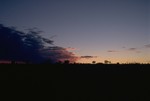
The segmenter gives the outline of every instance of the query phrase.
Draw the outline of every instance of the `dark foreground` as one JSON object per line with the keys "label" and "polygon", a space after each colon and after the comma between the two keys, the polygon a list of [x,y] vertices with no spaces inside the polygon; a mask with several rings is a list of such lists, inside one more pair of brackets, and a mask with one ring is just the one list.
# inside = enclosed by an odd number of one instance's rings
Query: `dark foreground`
{"label": "dark foreground", "polygon": [[33,100],[39,99],[43,100],[46,99],[54,101],[110,101],[138,101],[136,100],[145,101],[149,101],[150,99],[150,65],[0,65],[0,83],[2,89],[1,92],[5,95],[14,95],[11,97],[15,99],[19,96],[23,96],[20,98],[25,99],[32,96]]}

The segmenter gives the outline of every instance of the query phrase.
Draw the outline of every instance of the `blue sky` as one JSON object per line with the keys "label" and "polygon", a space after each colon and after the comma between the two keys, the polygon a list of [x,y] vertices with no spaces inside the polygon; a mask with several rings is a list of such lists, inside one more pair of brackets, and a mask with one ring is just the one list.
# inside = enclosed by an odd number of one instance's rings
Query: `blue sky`
{"label": "blue sky", "polygon": [[[79,60],[79,62],[90,62],[94,60],[98,62],[102,62],[106,59],[110,60],[113,62],[132,62],[136,61],[141,62],[146,62],[150,61],[149,48],[144,46],[150,44],[150,25],[149,27],[150,19],[149,21],[150,15],[150,5],[149,0],[0,0],[0,13],[1,11],[0,19],[0,23],[9,26],[15,26],[20,29],[31,28],[36,27],[43,31],[44,31],[43,36],[47,37],[56,36],[52,38],[54,39],[56,45],[61,46],[66,48],[69,47],[76,48],[73,50],[69,50],[80,56],[97,56],[97,58],[83,59]],[[134,48],[133,50],[129,48]]]}

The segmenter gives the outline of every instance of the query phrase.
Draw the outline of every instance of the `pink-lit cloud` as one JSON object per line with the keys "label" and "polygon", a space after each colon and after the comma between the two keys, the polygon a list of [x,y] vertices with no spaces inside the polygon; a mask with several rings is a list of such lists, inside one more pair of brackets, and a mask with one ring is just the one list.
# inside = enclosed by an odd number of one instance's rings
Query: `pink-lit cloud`
{"label": "pink-lit cloud", "polygon": [[66,47],[68,48],[64,48],[68,51],[73,51],[78,49],[76,48],[70,47]]}
{"label": "pink-lit cloud", "polygon": [[69,60],[71,62],[75,62],[80,58],[76,56],[73,52],[68,52],[70,51],[66,50],[67,49],[62,47],[56,46],[52,47],[50,47],[46,49],[42,50],[43,57],[44,56],[48,58],[52,58],[55,62],[62,61],[62,62],[66,60]]}

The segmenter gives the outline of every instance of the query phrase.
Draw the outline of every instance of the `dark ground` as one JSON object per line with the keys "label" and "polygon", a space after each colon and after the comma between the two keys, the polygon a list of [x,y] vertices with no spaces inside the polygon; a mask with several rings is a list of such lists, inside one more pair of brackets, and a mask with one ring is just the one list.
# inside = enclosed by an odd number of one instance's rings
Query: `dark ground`
{"label": "dark ground", "polygon": [[10,95],[14,94],[12,98],[12,99],[19,96],[23,96],[22,99],[28,98],[29,96],[31,97],[35,97],[32,99],[43,99],[41,100],[48,99],[55,99],[51,101],[109,101],[138,101],[136,100],[145,101],[150,101],[150,65],[138,65],[140,64],[134,65],[107,65],[101,64],[103,65],[0,65],[0,81],[1,89],[5,89],[0,91],[5,95]]}

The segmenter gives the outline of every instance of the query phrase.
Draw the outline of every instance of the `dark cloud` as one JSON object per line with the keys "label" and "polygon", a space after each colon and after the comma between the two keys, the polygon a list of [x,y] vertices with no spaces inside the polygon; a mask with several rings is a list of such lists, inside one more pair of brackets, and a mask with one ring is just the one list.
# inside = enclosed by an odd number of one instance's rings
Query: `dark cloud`
{"label": "dark cloud", "polygon": [[84,58],[88,59],[93,58],[97,58],[97,56],[82,56],[79,58]]}
{"label": "dark cloud", "polygon": [[113,50],[109,50],[106,52],[117,52],[119,51]]}
{"label": "dark cloud", "polygon": [[144,46],[147,48],[150,48],[150,44],[148,44]]}
{"label": "dark cloud", "polygon": [[40,63],[44,61],[49,60],[53,63],[53,62],[57,62],[59,60],[65,60],[76,61],[77,58],[73,53],[69,52],[64,48],[56,46],[53,45],[53,41],[46,38],[43,38],[39,33],[39,31],[35,31],[31,29],[26,33],[19,31],[13,28],[2,26],[4,25],[0,25],[0,60],[19,61],[27,61],[33,63]]}

